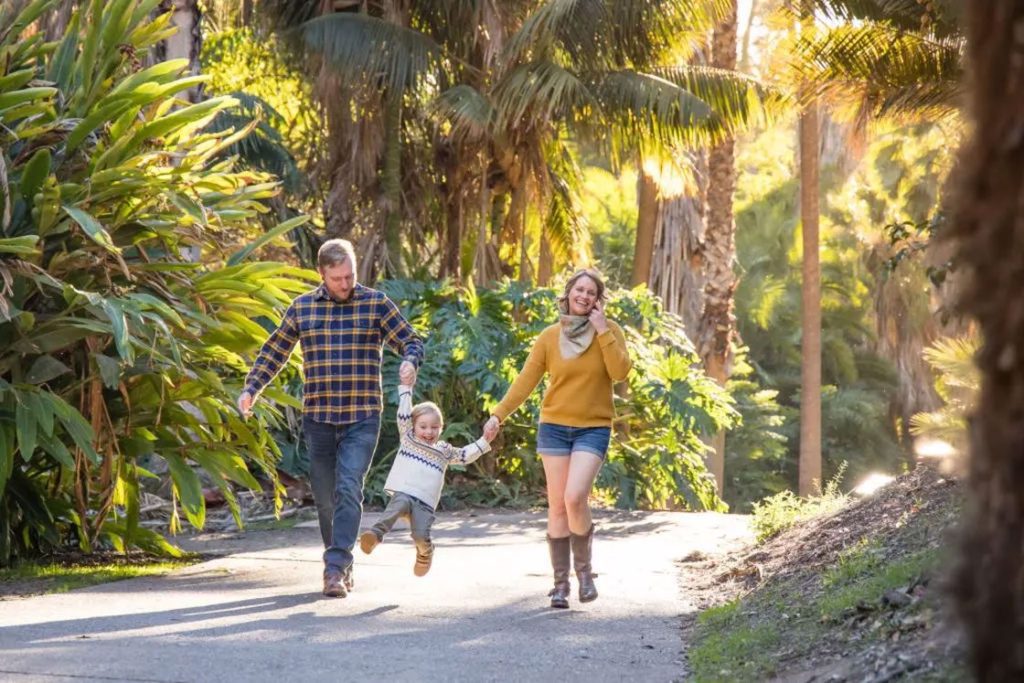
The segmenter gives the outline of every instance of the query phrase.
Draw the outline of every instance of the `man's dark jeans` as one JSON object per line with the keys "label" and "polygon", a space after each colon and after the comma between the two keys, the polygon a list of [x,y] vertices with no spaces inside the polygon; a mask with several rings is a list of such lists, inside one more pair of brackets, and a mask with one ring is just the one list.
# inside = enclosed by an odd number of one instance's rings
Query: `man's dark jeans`
{"label": "man's dark jeans", "polygon": [[377,415],[352,424],[336,425],[317,422],[309,418],[302,419],[310,462],[310,480],[318,513],[319,525],[325,549],[324,562],[326,571],[345,571],[353,562],[352,550],[356,541],[361,519],[364,481],[378,440],[381,416]]}

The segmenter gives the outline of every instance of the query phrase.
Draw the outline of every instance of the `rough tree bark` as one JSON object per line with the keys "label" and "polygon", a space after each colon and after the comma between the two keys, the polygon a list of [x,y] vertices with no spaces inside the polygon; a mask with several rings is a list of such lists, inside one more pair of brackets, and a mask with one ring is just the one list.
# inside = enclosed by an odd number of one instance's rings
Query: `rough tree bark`
{"label": "rough tree bark", "polygon": [[971,664],[979,681],[1024,681],[1024,437],[1024,301],[1019,295],[1024,276],[1024,205],[1021,201],[1024,178],[1024,46],[1024,3],[1013,0],[975,0],[965,5],[970,71],[971,138],[961,151],[953,201],[951,232],[957,247],[956,258],[967,276],[961,301],[964,311],[976,319],[984,341],[977,359],[983,376],[979,402],[970,427],[969,499],[957,583],[957,604],[967,627]]}
{"label": "rough tree bark", "polygon": [[[819,246],[819,158],[820,138],[818,105],[811,100],[804,107],[799,119],[800,197],[802,243],[802,306],[800,430],[798,492],[802,497],[820,492],[822,467],[821,456],[821,280]],[[804,26],[813,26],[813,6],[810,0],[804,0]]]}
{"label": "rough tree bark", "polygon": [[648,283],[650,276],[658,208],[658,188],[656,179],[645,170],[641,159],[637,182],[638,211],[633,264],[631,276],[631,285],[635,286]]}
{"label": "rough tree bark", "polygon": [[[706,272],[704,310],[695,342],[708,376],[724,386],[731,372],[733,339],[735,335],[734,294],[738,281],[733,270],[736,256],[733,202],[736,180],[734,152],[735,142],[731,137],[711,148],[708,159],[709,175],[707,225],[705,235],[704,261]],[[737,58],[737,4],[732,2],[726,17],[715,29],[712,41],[712,62],[715,67],[735,71]],[[725,444],[723,431],[714,437],[708,459],[708,469],[714,475],[720,496],[724,486],[724,458]]]}

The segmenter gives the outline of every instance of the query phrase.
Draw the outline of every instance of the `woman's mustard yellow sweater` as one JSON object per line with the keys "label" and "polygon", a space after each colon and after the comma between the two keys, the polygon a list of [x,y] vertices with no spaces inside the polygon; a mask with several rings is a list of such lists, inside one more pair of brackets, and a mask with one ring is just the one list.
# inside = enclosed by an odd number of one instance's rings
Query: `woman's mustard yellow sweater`
{"label": "woman's mustard yellow sweater", "polygon": [[559,349],[560,324],[551,325],[540,333],[522,369],[502,400],[492,412],[502,421],[519,407],[536,387],[546,373],[550,378],[543,400],[540,418],[541,422],[578,427],[610,426],[614,417],[613,384],[626,378],[631,366],[622,330],[615,322],[608,321],[609,330],[596,336],[587,350],[575,359],[563,359]]}

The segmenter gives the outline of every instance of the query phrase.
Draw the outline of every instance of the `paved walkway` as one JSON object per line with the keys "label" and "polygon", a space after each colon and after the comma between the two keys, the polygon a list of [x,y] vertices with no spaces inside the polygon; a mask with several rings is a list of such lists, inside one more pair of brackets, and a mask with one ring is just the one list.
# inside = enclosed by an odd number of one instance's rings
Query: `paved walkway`
{"label": "paved walkway", "polygon": [[320,542],[315,525],[280,531],[200,536],[187,541],[188,548],[227,555],[162,577],[138,578],[70,592],[0,602],[0,680],[61,682],[100,681],[392,681],[674,681],[682,670],[679,616],[691,609],[680,591],[675,561],[695,550],[710,551],[747,535],[746,518],[728,515],[663,513],[604,513],[599,518],[593,559],[601,598],[582,606],[573,598],[570,610],[550,610],[545,596],[550,584],[543,514],[440,515],[434,533],[437,548],[433,569],[423,579],[412,575],[414,550],[405,528],[400,526],[369,557],[356,550],[355,592],[345,599],[327,599],[320,595]]}

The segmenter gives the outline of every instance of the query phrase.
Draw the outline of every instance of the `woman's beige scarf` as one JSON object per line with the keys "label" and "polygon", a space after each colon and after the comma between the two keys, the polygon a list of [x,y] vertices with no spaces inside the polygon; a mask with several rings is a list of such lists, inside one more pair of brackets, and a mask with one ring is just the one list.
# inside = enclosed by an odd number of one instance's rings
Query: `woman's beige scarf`
{"label": "woman's beige scarf", "polygon": [[568,305],[566,301],[559,302],[560,320],[559,348],[563,359],[567,360],[577,358],[588,349],[594,338],[596,330],[591,323],[588,316],[573,315],[568,313]]}

